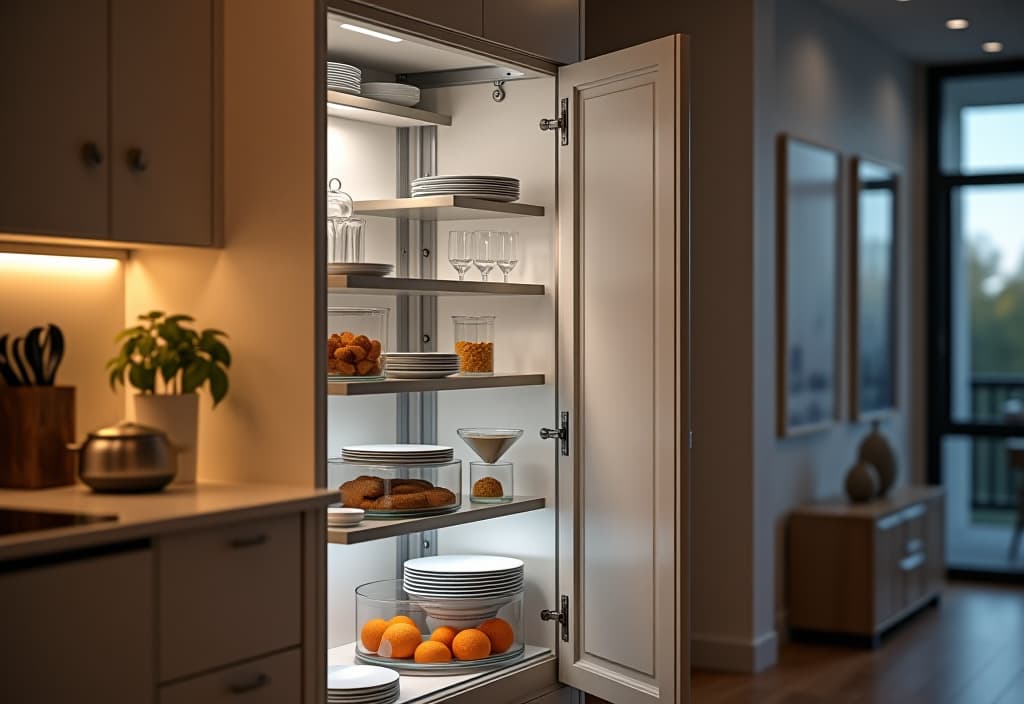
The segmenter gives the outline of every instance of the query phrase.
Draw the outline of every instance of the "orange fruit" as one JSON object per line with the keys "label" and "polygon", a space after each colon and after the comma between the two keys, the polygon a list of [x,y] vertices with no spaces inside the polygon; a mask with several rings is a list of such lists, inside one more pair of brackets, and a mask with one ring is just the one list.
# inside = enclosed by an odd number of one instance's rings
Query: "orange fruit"
{"label": "orange fruit", "polygon": [[490,641],[492,653],[498,654],[506,652],[510,648],[514,641],[514,632],[510,624],[505,620],[498,618],[494,618],[481,623],[477,628],[486,635]]}
{"label": "orange fruit", "polygon": [[459,632],[455,628],[448,626],[441,626],[434,630],[429,640],[443,643],[446,647],[450,649],[455,636]]}
{"label": "orange fruit", "polygon": [[451,661],[452,655],[445,643],[429,640],[421,643],[416,649],[414,655],[415,662],[420,663],[445,663]]}
{"label": "orange fruit", "polygon": [[382,636],[389,624],[382,619],[372,619],[365,624],[362,628],[360,638],[363,645],[369,652],[376,653],[380,646]]}
{"label": "orange fruit", "polygon": [[453,640],[452,650],[456,658],[460,660],[478,660],[488,657],[491,653],[491,642],[485,633],[480,630],[471,628],[460,631]]}
{"label": "orange fruit", "polygon": [[384,632],[377,653],[384,657],[400,659],[412,657],[417,648],[423,640],[418,628],[405,623],[399,622],[388,626]]}
{"label": "orange fruit", "polygon": [[410,617],[406,615],[396,615],[388,621],[388,625],[393,625],[397,623],[402,623],[416,627],[417,625],[414,620]]}

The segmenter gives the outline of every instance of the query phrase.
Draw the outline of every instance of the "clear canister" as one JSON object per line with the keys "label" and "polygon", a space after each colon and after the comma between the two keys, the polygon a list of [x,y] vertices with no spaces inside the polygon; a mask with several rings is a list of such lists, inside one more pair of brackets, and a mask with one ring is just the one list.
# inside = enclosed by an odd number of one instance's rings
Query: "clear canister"
{"label": "clear canister", "polygon": [[384,378],[381,355],[387,348],[389,308],[359,308],[333,307],[328,309],[327,372],[330,380],[378,380]]}
{"label": "clear canister", "polygon": [[454,325],[454,348],[460,359],[460,372],[465,375],[492,375],[494,371],[494,350],[495,316],[466,316],[458,315],[452,317]]}

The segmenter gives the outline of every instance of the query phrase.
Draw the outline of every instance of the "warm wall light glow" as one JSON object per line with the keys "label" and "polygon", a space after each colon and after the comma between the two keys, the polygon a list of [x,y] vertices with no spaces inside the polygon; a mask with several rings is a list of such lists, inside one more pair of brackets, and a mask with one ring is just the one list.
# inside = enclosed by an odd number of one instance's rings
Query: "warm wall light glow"
{"label": "warm wall light glow", "polygon": [[401,38],[366,28],[346,23],[340,25],[341,28],[370,36],[387,41],[396,43],[402,41]]}
{"label": "warm wall light glow", "polygon": [[999,53],[1003,51],[1004,47],[1002,43],[997,41],[990,41],[982,44],[982,50],[987,53]]}
{"label": "warm wall light glow", "polygon": [[71,274],[102,275],[116,270],[120,266],[117,258],[78,256],[48,255],[6,252],[0,252],[0,277],[11,274]]}
{"label": "warm wall light glow", "polygon": [[953,18],[946,21],[945,25],[948,29],[953,30],[963,30],[969,28],[969,20],[962,18]]}

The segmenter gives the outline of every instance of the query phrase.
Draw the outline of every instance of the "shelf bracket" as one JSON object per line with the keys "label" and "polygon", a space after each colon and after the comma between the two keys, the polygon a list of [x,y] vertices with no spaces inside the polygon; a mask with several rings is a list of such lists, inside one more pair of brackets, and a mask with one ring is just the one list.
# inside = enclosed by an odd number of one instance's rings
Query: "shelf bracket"
{"label": "shelf bracket", "polygon": [[504,101],[506,94],[504,87],[505,80],[498,80],[493,83],[495,88],[492,92],[492,99],[496,102],[500,102]]}

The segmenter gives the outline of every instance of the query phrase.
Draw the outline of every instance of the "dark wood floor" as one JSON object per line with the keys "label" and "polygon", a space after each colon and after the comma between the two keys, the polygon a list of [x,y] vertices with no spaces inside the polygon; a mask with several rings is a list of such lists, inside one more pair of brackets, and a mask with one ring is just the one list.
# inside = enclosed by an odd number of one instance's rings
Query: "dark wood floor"
{"label": "dark wood floor", "polygon": [[1024,587],[953,583],[948,588],[939,607],[926,610],[891,633],[876,651],[790,643],[781,648],[779,665],[757,676],[696,672],[692,675],[692,704],[1024,704]]}

